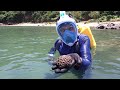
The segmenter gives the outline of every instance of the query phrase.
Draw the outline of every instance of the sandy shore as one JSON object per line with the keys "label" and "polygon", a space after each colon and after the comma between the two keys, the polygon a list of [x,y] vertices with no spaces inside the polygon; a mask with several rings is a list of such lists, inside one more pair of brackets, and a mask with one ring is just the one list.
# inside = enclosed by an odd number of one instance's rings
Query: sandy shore
{"label": "sandy shore", "polygon": [[0,26],[55,26],[57,24],[53,23],[52,24],[44,23],[20,23],[18,24],[10,25],[0,24]]}
{"label": "sandy shore", "polygon": [[[56,23],[23,23],[11,25],[7,25],[0,23],[0,26],[56,26]],[[117,22],[103,22],[97,23],[99,22],[94,22],[83,24],[86,22],[81,22],[76,24],[82,25],[86,25],[91,27],[95,27],[99,25],[100,24],[108,24],[109,23],[120,24],[120,21],[115,21]]]}

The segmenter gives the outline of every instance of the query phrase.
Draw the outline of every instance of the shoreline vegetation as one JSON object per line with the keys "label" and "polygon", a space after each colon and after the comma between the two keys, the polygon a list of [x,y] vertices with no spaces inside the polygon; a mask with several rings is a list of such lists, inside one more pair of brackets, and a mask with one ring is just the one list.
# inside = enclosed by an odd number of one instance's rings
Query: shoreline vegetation
{"label": "shoreline vegetation", "polygon": [[[60,15],[60,11],[0,11],[0,26],[56,26],[56,21],[59,20],[60,16],[58,15]],[[119,24],[120,20],[120,11],[66,11],[66,14],[75,19],[75,20],[78,24],[85,25],[92,27],[97,27],[95,26],[102,28],[100,27],[109,28],[113,28],[115,27],[116,29],[116,24],[117,26],[118,27],[120,27],[120,25],[118,25],[117,24]],[[97,25],[102,25],[100,26]],[[113,24],[110,24],[111,23]]]}
{"label": "shoreline vegetation", "polygon": [[[22,23],[9,25],[7,24],[0,23],[0,26],[56,26],[56,22],[52,22],[38,23],[34,23],[28,22],[30,23]],[[104,25],[106,25],[112,23],[116,24],[120,26],[120,21],[116,21],[112,22],[111,21],[105,22],[89,22],[83,21],[76,24],[82,25],[85,25],[90,27],[94,27],[94,28],[101,24]]]}

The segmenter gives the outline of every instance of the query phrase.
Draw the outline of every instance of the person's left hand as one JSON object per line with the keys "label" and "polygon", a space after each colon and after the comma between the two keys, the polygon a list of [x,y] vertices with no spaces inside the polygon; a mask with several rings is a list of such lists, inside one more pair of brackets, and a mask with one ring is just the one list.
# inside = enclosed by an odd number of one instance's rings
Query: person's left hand
{"label": "person's left hand", "polygon": [[56,73],[63,73],[68,71],[75,63],[75,62],[74,58],[69,55],[63,55],[62,56],[61,55],[58,59],[51,64],[53,65],[52,70],[56,71],[54,72]]}

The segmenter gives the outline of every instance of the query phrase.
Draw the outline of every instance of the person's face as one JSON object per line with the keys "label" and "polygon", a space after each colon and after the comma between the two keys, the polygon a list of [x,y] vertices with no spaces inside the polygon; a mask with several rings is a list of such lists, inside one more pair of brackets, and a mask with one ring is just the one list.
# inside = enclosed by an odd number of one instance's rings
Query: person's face
{"label": "person's face", "polygon": [[74,25],[67,24],[65,25],[63,25],[60,30],[61,34],[62,34],[66,31],[64,30],[69,30],[73,32],[75,32],[75,30],[73,26]]}

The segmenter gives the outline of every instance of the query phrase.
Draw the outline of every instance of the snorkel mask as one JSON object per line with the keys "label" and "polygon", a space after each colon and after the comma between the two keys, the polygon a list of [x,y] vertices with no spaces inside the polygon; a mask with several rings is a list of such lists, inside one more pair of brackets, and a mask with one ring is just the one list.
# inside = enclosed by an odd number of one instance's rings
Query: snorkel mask
{"label": "snorkel mask", "polygon": [[69,46],[73,46],[73,44],[77,41],[77,37],[78,31],[76,23],[74,19],[69,17],[70,16],[66,15],[65,11],[60,11],[60,18],[58,22],[57,20],[57,23],[56,30],[58,34],[64,43]]}

